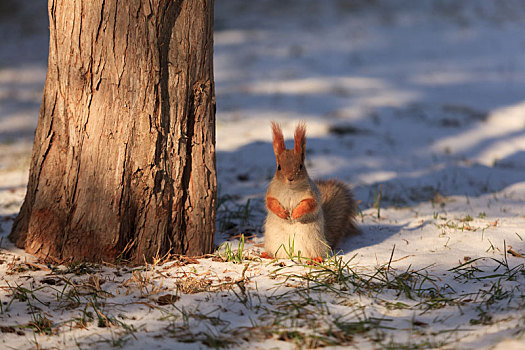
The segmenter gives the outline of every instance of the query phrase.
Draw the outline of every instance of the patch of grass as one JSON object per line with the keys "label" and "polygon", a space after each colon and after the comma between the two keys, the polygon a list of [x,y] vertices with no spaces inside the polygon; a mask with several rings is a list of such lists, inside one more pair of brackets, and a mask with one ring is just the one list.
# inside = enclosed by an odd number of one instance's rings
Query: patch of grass
{"label": "patch of grass", "polygon": [[99,266],[95,264],[83,262],[73,262],[66,264],[66,269],[57,271],[57,273],[64,274],[73,274],[78,276],[86,274],[93,274],[98,271],[100,271],[100,266]]}
{"label": "patch of grass", "polygon": [[138,339],[136,335],[137,329],[133,325],[129,325],[120,321],[119,324],[121,326],[121,330],[116,332],[112,331],[111,334],[111,338],[105,341],[113,347],[125,348],[125,346],[132,338],[136,340]]}
{"label": "patch of grass", "polygon": [[199,293],[210,290],[212,285],[212,281],[206,278],[187,277],[179,280],[176,283],[177,287],[177,291],[186,294],[194,294]]}
{"label": "patch of grass", "polygon": [[122,283],[123,287],[127,288],[126,293],[127,295],[135,289],[139,291],[141,297],[147,297],[158,294],[162,291],[163,287],[163,281],[162,277],[159,284],[156,279],[160,277],[156,275],[155,268],[148,264],[147,263],[143,269],[136,269],[132,271],[131,277]]}
{"label": "patch of grass", "polygon": [[245,238],[243,233],[239,239],[237,250],[233,250],[231,242],[226,242],[222,244],[218,249],[217,253],[219,257],[223,258],[227,261],[239,264],[243,263],[244,259],[244,252]]}
{"label": "patch of grass", "polygon": [[93,312],[87,310],[90,305],[89,303],[84,306],[82,313],[80,317],[73,319],[76,321],[75,324],[77,328],[79,328],[84,329],[88,327],[90,323],[94,320],[94,317]]}
{"label": "patch of grass", "polygon": [[418,339],[415,337],[411,337],[404,343],[398,340],[398,337],[392,336],[389,341],[381,344],[380,348],[387,350],[406,350],[429,349],[438,349],[443,347],[450,343],[450,341],[444,340],[439,341],[431,339]]}
{"label": "patch of grass", "polygon": [[[435,223],[435,226],[440,229],[443,234],[448,230],[459,231],[470,231],[474,232],[478,231],[481,227],[471,225],[471,222],[475,220],[469,215],[462,218],[453,220],[448,220],[444,217],[439,217],[443,220],[447,220],[444,223]],[[484,230],[482,228],[482,233]]]}
{"label": "patch of grass", "polygon": [[13,287],[8,284],[8,288],[10,289],[11,293],[11,299],[3,311],[6,312],[8,311],[10,306],[15,300],[23,303],[27,303],[32,309],[31,301],[34,300],[38,302],[44,306],[49,306],[49,302],[42,301],[35,293],[45,288],[43,287],[32,289],[26,288],[20,285],[16,285],[16,287]]}
{"label": "patch of grass", "polygon": [[474,220],[472,216],[468,215],[467,215],[459,220],[462,222],[470,222]]}
{"label": "patch of grass", "polygon": [[[296,330],[280,330],[275,332],[277,339],[286,342],[290,342],[294,344],[297,349],[314,349],[328,346],[341,345],[345,345],[334,340],[330,339],[332,337]],[[333,334],[327,333],[328,336]]]}
{"label": "patch of grass", "polygon": [[[165,314],[162,319],[170,322],[166,329],[168,336],[174,338],[179,342],[188,343],[201,343],[206,346],[216,348],[228,348],[238,343],[238,335],[233,336],[233,330],[229,328],[230,323],[220,318],[220,307],[207,313],[200,312],[198,306],[191,308],[173,306],[173,310],[169,311],[164,310]],[[203,324],[207,331],[201,331]]]}
{"label": "patch of grass", "polygon": [[45,316],[44,316],[38,312],[33,312],[32,311],[31,316],[32,321],[28,323],[25,327],[32,329],[37,333],[41,334],[50,335],[53,333],[53,322]]}

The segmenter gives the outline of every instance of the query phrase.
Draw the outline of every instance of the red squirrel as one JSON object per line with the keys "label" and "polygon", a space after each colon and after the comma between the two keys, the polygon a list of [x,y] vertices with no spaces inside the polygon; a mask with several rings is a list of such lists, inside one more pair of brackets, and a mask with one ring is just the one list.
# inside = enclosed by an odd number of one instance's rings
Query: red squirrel
{"label": "red squirrel", "polygon": [[294,138],[294,149],[286,149],[281,127],[276,123],[272,121],[273,145],[277,168],[274,176],[269,185],[266,195],[266,205],[268,212],[265,224],[265,239],[264,246],[267,255],[279,258],[284,258],[297,255],[318,260],[327,256],[343,238],[359,232],[354,220],[356,212],[356,204],[350,191],[346,185],[336,180],[323,181],[319,180],[314,183],[309,177],[305,164],[306,129],[305,123],[299,123],[296,128]]}

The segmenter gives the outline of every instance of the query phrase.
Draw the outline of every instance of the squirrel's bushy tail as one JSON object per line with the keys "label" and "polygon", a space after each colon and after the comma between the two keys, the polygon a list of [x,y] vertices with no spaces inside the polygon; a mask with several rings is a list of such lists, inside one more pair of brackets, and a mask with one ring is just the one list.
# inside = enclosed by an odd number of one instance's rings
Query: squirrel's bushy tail
{"label": "squirrel's bushy tail", "polygon": [[343,238],[360,232],[354,220],[356,212],[356,204],[352,194],[348,187],[342,182],[335,180],[318,180],[316,183],[321,194],[321,199],[325,225],[325,234],[328,244],[334,249],[340,242]]}

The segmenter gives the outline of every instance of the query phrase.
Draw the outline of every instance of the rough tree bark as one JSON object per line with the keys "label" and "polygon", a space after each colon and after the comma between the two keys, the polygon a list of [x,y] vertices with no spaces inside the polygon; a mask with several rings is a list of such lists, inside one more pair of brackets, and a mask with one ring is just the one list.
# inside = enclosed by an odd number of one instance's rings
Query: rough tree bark
{"label": "rough tree bark", "polygon": [[50,40],[48,70],[35,138],[27,194],[9,237],[28,252],[54,261],[113,261],[119,257],[138,263],[169,251],[191,256],[212,251],[215,219],[216,185],[215,150],[215,105],[213,75],[213,0],[49,0]]}

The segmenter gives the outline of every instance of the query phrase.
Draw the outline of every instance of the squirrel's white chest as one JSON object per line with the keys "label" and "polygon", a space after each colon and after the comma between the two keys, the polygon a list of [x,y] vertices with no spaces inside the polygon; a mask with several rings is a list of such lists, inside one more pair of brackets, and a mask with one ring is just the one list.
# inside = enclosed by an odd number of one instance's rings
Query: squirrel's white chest
{"label": "squirrel's white chest", "polygon": [[276,198],[283,206],[283,207],[291,213],[299,204],[305,198],[304,194],[299,193],[295,193],[291,191],[288,191],[291,193],[280,193],[280,195]]}
{"label": "squirrel's white chest", "polygon": [[292,256],[300,255],[304,257],[315,258],[321,256],[326,256],[328,249],[323,230],[323,221],[322,217],[314,221],[306,223],[302,223],[297,221],[283,220],[274,215],[270,214],[267,218],[265,225],[265,250],[269,253],[274,255],[278,258],[288,258]]}
{"label": "squirrel's white chest", "polygon": [[282,185],[278,183],[276,184],[272,182],[268,192],[271,193],[271,196],[277,199],[284,208],[291,213],[299,204],[303,200],[307,198],[316,197],[318,198],[318,195],[312,192],[312,191],[309,187],[316,186],[310,183],[308,184],[312,186],[298,189]]}

